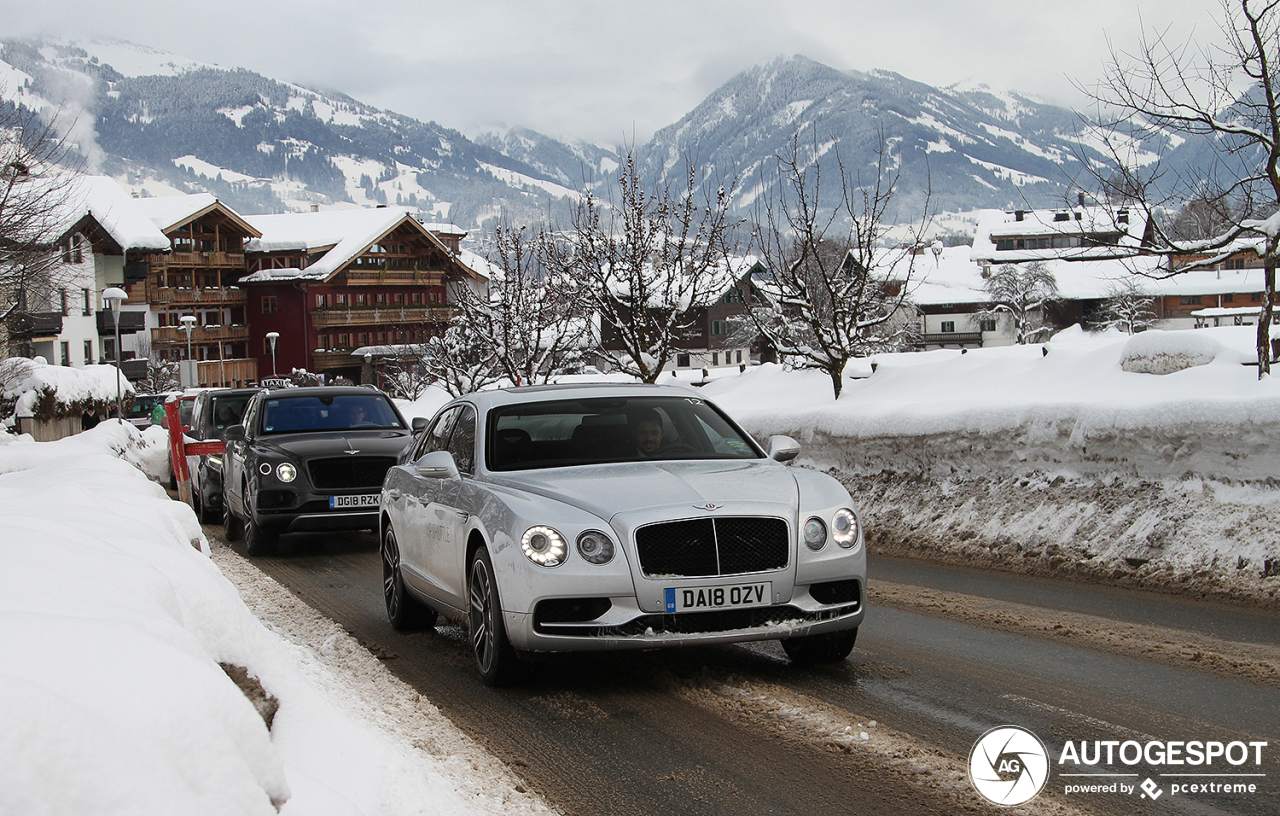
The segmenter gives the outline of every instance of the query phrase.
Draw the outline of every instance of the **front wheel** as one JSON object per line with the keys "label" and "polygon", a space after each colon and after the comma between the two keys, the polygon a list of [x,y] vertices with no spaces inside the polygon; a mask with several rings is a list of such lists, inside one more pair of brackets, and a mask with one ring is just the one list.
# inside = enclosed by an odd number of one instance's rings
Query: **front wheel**
{"label": "front wheel", "polygon": [[487,550],[481,547],[472,556],[469,572],[469,596],[470,600],[469,619],[471,645],[482,680],[486,685],[499,686],[509,683],[515,676],[518,658],[506,635],[498,589],[491,560]]}
{"label": "front wheel", "polygon": [[224,538],[229,542],[234,542],[240,539],[243,533],[243,525],[239,518],[231,511],[231,504],[224,490],[223,499],[223,514]]}
{"label": "front wheel", "polygon": [[383,570],[384,597],[389,621],[395,630],[402,631],[433,627],[438,619],[438,612],[422,604],[416,599],[409,595],[405,588],[401,571],[401,558],[394,532],[388,523],[382,542],[381,555]]}
{"label": "front wheel", "polygon": [[781,639],[781,645],[794,665],[810,665],[842,661],[850,655],[856,642],[857,628],[827,634]]}
{"label": "front wheel", "polygon": [[244,536],[247,555],[253,557],[274,555],[278,552],[279,544],[279,538],[277,533],[264,530],[259,522],[254,519],[251,513],[244,523]]}

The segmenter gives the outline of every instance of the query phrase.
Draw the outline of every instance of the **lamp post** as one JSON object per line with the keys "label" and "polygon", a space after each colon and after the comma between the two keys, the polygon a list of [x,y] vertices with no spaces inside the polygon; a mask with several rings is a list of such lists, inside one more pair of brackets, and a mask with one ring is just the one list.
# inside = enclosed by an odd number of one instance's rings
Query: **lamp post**
{"label": "lamp post", "polygon": [[188,378],[191,382],[183,383],[184,386],[194,386],[198,385],[198,376],[196,376],[196,371],[191,368],[193,359],[192,354],[191,338],[193,328],[197,321],[196,317],[192,315],[184,315],[179,318],[187,335],[187,368],[190,373]]}
{"label": "lamp post", "polygon": [[276,356],[277,342],[280,336],[278,332],[272,331],[265,334],[269,345],[272,358],[272,370],[273,378],[277,376],[276,367]]}
{"label": "lamp post", "polygon": [[122,389],[120,381],[122,374],[122,353],[120,331],[120,304],[129,297],[123,289],[116,287],[109,287],[103,291],[103,299],[113,316],[115,331],[115,352],[117,368],[117,417],[120,422],[124,422],[123,416]]}

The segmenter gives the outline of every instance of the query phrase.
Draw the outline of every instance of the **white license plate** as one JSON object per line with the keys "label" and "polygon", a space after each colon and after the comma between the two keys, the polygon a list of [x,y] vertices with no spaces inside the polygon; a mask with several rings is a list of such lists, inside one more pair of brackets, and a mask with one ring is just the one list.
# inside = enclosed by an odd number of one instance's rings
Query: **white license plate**
{"label": "white license plate", "polygon": [[329,499],[329,506],[331,509],[377,507],[379,504],[380,495],[376,493],[372,494],[366,494],[331,496]]}
{"label": "white license plate", "polygon": [[692,611],[701,611],[766,606],[772,602],[771,582],[761,582],[710,587],[665,588],[665,611],[669,613]]}

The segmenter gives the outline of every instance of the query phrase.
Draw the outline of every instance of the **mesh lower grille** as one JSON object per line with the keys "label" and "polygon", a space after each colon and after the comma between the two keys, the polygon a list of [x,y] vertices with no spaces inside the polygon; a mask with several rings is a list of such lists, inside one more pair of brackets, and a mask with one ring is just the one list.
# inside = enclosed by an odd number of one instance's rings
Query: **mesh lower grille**
{"label": "mesh lower grille", "polygon": [[701,577],[739,574],[780,569],[787,566],[790,549],[788,526],[782,519],[755,517],[729,517],[685,520],[644,526],[636,530],[636,543],[643,574],[650,577],[665,576]]}
{"label": "mesh lower grille", "polygon": [[387,471],[396,463],[394,457],[366,457],[348,456],[343,458],[336,458],[312,460],[308,466],[314,488],[319,491],[325,491],[358,488],[380,487]]}

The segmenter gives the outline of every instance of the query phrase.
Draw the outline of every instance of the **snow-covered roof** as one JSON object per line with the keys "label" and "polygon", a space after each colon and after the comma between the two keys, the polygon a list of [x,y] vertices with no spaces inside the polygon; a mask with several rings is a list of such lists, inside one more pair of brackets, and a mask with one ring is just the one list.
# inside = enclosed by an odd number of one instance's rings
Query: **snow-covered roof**
{"label": "snow-covered roof", "polygon": [[428,230],[439,235],[447,235],[462,238],[469,234],[466,230],[451,223],[441,222],[422,222],[423,226]]}
{"label": "snow-covered roof", "polygon": [[487,280],[494,280],[501,277],[501,270],[482,256],[464,248],[460,250],[457,256],[461,262],[478,275]]}
{"label": "snow-covered roof", "polygon": [[160,230],[167,230],[192,218],[211,208],[217,203],[217,199],[210,193],[189,194],[135,199],[138,205]]}
{"label": "snow-covered roof", "polygon": [[253,283],[284,282],[296,280],[324,280],[329,274],[319,271],[304,270],[293,267],[294,268],[266,269],[258,271],[240,278],[238,283]]}
{"label": "snow-covered roof", "polygon": [[[322,257],[294,275],[293,279],[326,279],[358,256],[382,237],[403,224],[410,224],[438,246],[441,252],[452,255],[449,249],[425,226],[414,217],[414,210],[407,207],[390,206],[385,207],[249,216],[246,220],[261,233],[261,237],[250,239],[245,251],[261,253],[284,252],[305,252],[309,254],[325,251]],[[254,275],[241,281],[258,282],[263,279]],[[285,279],[280,275],[272,275],[264,279]]]}
{"label": "snow-covered roof", "polygon": [[105,176],[84,176],[78,178],[69,186],[67,199],[59,209],[58,219],[66,232],[81,226],[86,218],[91,218],[119,247],[122,252],[133,250],[148,252],[161,252],[170,250],[170,241],[138,205],[139,201],[135,199],[112,178]]}
{"label": "snow-covered roof", "polygon": [[[1260,292],[1263,286],[1261,269],[1229,270],[1201,270],[1158,278],[1164,260],[1153,256],[1121,259],[1071,261],[1059,259],[1042,261],[1056,278],[1061,297],[1066,299],[1089,300],[1108,297],[1114,285],[1124,280],[1135,280],[1143,291],[1153,296],[1172,295],[1207,295]],[[988,299],[983,287],[982,266],[970,258],[970,247],[958,246],[944,249],[939,259],[924,255],[916,264],[916,283],[912,284],[911,299],[920,306],[937,306],[983,302]]]}
{"label": "snow-covered roof", "polygon": [[[1111,207],[1091,205],[1056,209],[1001,211],[985,210],[980,212],[972,249],[972,259],[1011,262],[1060,258],[1069,259],[1103,258],[1134,254],[1140,245],[1147,226],[1145,211],[1140,208]],[[1049,239],[1049,243],[1065,244],[1074,242],[1077,246],[1033,246],[999,249],[997,241],[1018,238]],[[1115,245],[1081,245],[1080,239],[1095,235],[1120,235]]]}

